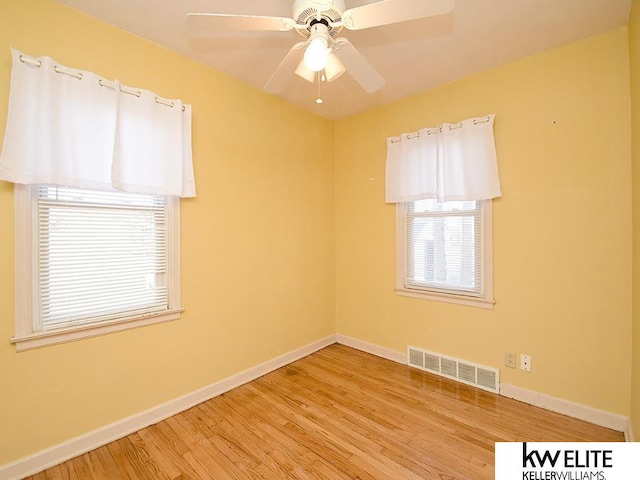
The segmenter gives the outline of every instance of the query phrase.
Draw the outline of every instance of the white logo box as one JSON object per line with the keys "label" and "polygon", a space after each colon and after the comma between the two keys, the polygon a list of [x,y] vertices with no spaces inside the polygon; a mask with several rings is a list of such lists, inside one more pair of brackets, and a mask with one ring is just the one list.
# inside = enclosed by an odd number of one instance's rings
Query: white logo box
{"label": "white logo box", "polygon": [[495,443],[495,480],[640,480],[640,443],[604,442],[510,442],[510,443]]}

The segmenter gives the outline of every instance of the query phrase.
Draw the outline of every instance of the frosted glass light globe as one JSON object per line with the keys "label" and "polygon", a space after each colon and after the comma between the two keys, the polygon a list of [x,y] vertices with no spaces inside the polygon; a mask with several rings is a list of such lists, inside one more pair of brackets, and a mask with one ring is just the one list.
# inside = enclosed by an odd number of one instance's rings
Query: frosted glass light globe
{"label": "frosted glass light globe", "polygon": [[323,70],[326,66],[330,50],[327,46],[326,38],[317,37],[312,39],[304,54],[304,60],[306,67],[315,72]]}

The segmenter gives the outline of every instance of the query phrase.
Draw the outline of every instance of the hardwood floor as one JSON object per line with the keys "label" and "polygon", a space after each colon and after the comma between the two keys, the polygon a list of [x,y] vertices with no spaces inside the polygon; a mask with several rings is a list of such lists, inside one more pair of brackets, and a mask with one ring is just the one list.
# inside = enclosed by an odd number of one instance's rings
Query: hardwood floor
{"label": "hardwood floor", "polygon": [[243,386],[133,434],[35,475],[31,479],[229,479],[458,479],[494,479],[494,441],[624,441],[622,434],[499,396],[336,344]]}

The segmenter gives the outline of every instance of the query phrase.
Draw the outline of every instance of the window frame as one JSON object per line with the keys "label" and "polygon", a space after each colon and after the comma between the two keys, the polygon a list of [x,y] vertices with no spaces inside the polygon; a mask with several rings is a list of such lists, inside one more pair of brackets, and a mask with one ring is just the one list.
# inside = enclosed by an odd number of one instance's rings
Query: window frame
{"label": "window frame", "polygon": [[174,196],[167,196],[166,209],[167,235],[167,274],[168,306],[166,310],[92,323],[86,323],[44,331],[34,331],[34,317],[39,312],[38,283],[38,185],[30,185],[14,184],[15,242],[15,334],[10,341],[16,345],[16,351],[22,351],[111,333],[153,324],[179,319],[184,310],[181,306],[180,251],[180,199]]}
{"label": "window frame", "polygon": [[480,205],[481,246],[480,250],[481,254],[480,264],[481,272],[480,277],[482,284],[480,296],[466,295],[458,290],[454,293],[447,292],[442,288],[436,289],[406,287],[406,235],[407,205],[414,202],[396,203],[396,280],[395,291],[397,295],[428,300],[492,309],[495,302],[493,295],[493,264],[492,231],[492,200],[481,200]]}

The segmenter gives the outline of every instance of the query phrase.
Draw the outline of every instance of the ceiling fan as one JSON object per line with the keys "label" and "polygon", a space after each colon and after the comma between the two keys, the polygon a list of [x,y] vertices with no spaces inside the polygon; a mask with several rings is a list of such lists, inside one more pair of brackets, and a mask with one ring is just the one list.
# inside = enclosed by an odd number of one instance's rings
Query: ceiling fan
{"label": "ceiling fan", "polygon": [[335,38],[342,29],[359,30],[422,18],[446,14],[453,10],[455,0],[388,0],[378,1],[346,10],[344,0],[294,0],[292,18],[285,17],[202,13],[187,13],[187,26],[193,30],[238,31],[287,31],[294,30],[306,39],[293,46],[267,82],[264,89],[271,93],[278,93],[286,86],[288,74],[293,71],[302,78],[312,83],[319,79],[330,83],[347,71],[367,93],[372,93],[384,86],[384,79],[350,41],[343,37]]}

